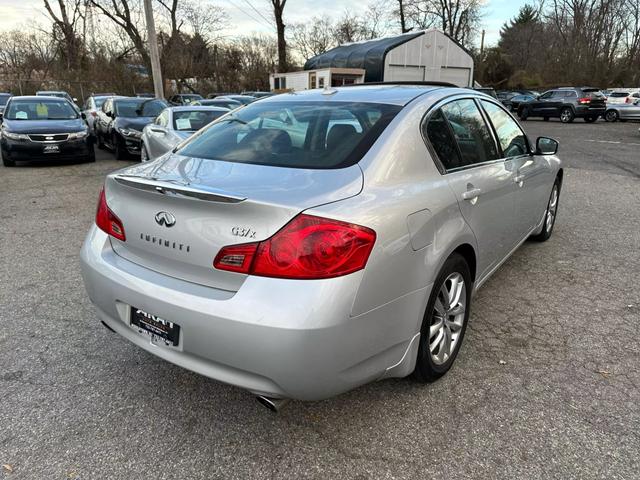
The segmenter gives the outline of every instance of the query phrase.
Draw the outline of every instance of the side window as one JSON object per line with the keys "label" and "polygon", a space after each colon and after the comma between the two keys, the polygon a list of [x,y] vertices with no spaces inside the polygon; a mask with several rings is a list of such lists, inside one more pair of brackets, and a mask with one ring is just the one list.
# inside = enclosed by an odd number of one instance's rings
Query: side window
{"label": "side window", "polygon": [[554,91],[552,95],[552,98],[555,99],[565,98],[566,94],[565,92],[561,91]]}
{"label": "side window", "polygon": [[493,103],[482,100],[482,104],[496,132],[505,158],[528,154],[528,149],[526,136],[515,121],[500,107]]}
{"label": "side window", "polygon": [[577,98],[577,93],[574,91],[568,91],[564,93],[564,97],[567,98],[571,99],[572,97],[573,99]]}
{"label": "side window", "polygon": [[494,160],[499,158],[498,150],[490,131],[476,103],[471,99],[465,99],[452,102],[443,106],[442,111],[452,130],[460,151],[462,166]]}
{"label": "side window", "polygon": [[546,92],[538,98],[542,99],[547,99],[551,98],[554,92],[552,91],[548,91],[550,92]]}
{"label": "side window", "polygon": [[441,110],[438,110],[432,114],[427,122],[423,122],[422,126],[423,136],[428,139],[445,169],[448,170],[462,166],[460,155],[452,132]]}

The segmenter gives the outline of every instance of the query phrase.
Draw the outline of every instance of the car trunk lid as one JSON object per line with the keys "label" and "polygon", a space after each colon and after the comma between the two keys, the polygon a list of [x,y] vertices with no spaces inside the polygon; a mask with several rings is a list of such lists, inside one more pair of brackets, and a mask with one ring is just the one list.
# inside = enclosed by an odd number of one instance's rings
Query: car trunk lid
{"label": "car trunk lid", "polygon": [[126,235],[126,242],[111,237],[112,248],[119,256],[155,271],[191,282],[235,292],[245,279],[245,275],[213,269],[212,261],[223,246],[263,240],[271,236],[298,214],[308,208],[357,195],[362,189],[362,172],[357,165],[339,169],[308,169],[277,167],[192,158],[173,154],[162,160],[129,168],[108,176],[105,191],[108,206],[122,221]]}

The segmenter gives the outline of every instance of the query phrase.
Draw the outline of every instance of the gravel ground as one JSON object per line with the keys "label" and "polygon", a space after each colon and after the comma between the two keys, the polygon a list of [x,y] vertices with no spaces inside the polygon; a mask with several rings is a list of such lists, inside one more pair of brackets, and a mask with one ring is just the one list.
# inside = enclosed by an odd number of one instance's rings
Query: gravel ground
{"label": "gravel ground", "polygon": [[545,244],[526,243],[477,294],[462,351],[449,375],[426,387],[407,379],[380,381],[327,401],[312,403],[292,402],[277,416],[264,409],[248,394],[161,361],[103,328],[96,319],[80,278],[78,252],[92,218],[103,175],[126,164],[100,152],[96,164],[0,168],[0,479],[141,479],[326,478],[365,479],[417,478],[638,479],[640,468],[640,349],[639,345],[640,295],[636,280],[640,271],[640,135],[636,124],[595,124],[530,121],[523,124],[531,136],[548,135],[559,139],[566,170],[558,220],[553,238]]}

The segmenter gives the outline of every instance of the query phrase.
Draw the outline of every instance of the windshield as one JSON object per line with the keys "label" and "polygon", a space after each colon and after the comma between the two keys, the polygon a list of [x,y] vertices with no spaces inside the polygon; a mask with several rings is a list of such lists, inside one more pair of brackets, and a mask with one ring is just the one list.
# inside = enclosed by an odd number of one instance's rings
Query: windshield
{"label": "windshield", "polygon": [[316,169],[342,168],[358,162],[402,107],[393,105],[366,103],[332,102],[273,102],[265,101],[249,105],[217,121],[197,134],[178,151],[182,155],[214,160],[275,166]]}
{"label": "windshield", "polygon": [[4,116],[9,120],[59,120],[78,119],[78,114],[68,101],[63,99],[57,100],[34,100],[12,100],[9,104],[7,111]]}
{"label": "windshield", "polygon": [[629,93],[627,92],[614,92],[610,94],[610,97],[617,98],[621,98],[629,96]]}
{"label": "windshield", "polygon": [[109,97],[94,97],[94,101],[96,106],[98,109],[102,107],[102,106]]}
{"label": "windshield", "polygon": [[119,100],[114,102],[116,115],[122,117],[157,117],[168,105],[163,101],[158,99],[148,100],[138,98],[134,99]]}
{"label": "windshield", "polygon": [[175,111],[173,114],[174,129],[178,131],[194,131],[199,130],[207,125],[227,112],[223,111],[215,111],[195,110],[193,111]]}

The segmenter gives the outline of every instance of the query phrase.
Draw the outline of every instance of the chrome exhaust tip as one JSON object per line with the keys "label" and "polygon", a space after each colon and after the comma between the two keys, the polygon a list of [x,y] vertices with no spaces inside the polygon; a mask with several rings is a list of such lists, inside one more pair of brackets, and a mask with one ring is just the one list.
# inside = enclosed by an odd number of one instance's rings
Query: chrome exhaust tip
{"label": "chrome exhaust tip", "polygon": [[278,413],[290,400],[286,398],[276,398],[268,397],[260,395],[256,395],[256,400],[262,405],[273,412]]}

